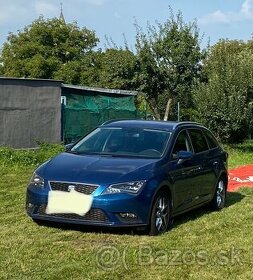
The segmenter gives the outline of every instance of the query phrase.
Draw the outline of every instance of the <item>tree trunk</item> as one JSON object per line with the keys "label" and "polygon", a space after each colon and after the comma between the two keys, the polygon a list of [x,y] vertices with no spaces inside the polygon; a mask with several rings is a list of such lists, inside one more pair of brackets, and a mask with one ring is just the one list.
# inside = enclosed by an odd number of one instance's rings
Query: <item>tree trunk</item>
{"label": "tree trunk", "polygon": [[147,103],[149,104],[150,108],[152,111],[156,120],[160,120],[161,118],[160,114],[157,108],[157,104],[155,100],[147,99]]}
{"label": "tree trunk", "polygon": [[167,103],[166,108],[166,110],[164,116],[164,121],[167,121],[168,120],[169,112],[170,114],[170,109],[172,101],[172,99],[170,98]]}

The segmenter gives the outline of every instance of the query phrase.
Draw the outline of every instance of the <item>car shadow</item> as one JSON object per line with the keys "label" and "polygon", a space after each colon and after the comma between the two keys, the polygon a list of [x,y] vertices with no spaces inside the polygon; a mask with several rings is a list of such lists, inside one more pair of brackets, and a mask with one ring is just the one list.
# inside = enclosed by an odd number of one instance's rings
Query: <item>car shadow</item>
{"label": "car shadow", "polygon": [[227,195],[226,206],[225,206],[226,208],[231,206],[232,205],[237,203],[241,201],[241,200],[246,196],[238,192],[228,192]]}
{"label": "car shadow", "polygon": [[136,229],[132,227],[117,228],[100,226],[94,226],[75,224],[61,223],[48,221],[44,221],[39,223],[40,226],[44,226],[49,227],[60,229],[66,231],[66,230],[73,231],[78,231],[84,233],[97,233],[102,234],[100,233],[107,234],[113,234],[122,235],[126,234],[129,235],[142,234],[141,231],[136,231]]}
{"label": "car shadow", "polygon": [[[174,222],[173,227],[174,228],[188,221],[192,221],[197,219],[206,214],[213,212],[209,205],[206,205],[188,212],[176,217]],[[227,194],[227,198],[226,202],[225,209],[239,202],[246,196],[242,194],[237,192],[228,192]]]}
{"label": "car shadow", "polygon": [[[72,224],[67,224],[51,222],[41,222],[40,225],[56,228],[63,230],[68,230],[72,231],[73,230],[85,233],[96,233],[113,234],[122,235],[126,234],[129,235],[145,235],[146,232],[143,227],[138,230],[134,228],[117,228],[103,227],[82,225]],[[175,228],[189,221],[194,221],[202,216],[212,212],[208,206],[203,206],[201,207],[183,214],[175,218],[173,223],[172,228]],[[240,202],[245,196],[243,194],[235,192],[227,192],[227,199],[225,209],[235,204]]]}

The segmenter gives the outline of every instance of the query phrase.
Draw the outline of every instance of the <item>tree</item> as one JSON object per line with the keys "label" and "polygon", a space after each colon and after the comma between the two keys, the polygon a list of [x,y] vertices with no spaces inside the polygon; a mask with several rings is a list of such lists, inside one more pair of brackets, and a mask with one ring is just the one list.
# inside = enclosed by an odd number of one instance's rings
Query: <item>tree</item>
{"label": "tree", "polygon": [[56,77],[60,78],[61,69],[67,67],[64,65],[77,65],[79,60],[81,59],[95,47],[98,41],[94,32],[84,28],[80,29],[75,22],[67,24],[63,21],[57,18],[45,20],[42,16],[31,24],[16,34],[10,34],[3,46],[1,58],[2,64],[2,71],[5,76],[43,78],[51,79]]}
{"label": "tree", "polygon": [[35,78],[58,79],[71,84],[124,89],[134,89],[134,79],[136,68],[136,57],[129,49],[113,48],[109,48],[104,51],[100,50],[93,50],[98,41],[94,32],[84,28],[80,29],[76,23],[67,24],[61,19],[54,18],[46,21],[42,16],[17,34],[10,34],[2,49],[0,73],[6,76]]}
{"label": "tree", "polygon": [[74,60],[64,64],[55,74],[55,78],[63,80],[66,83],[77,85],[95,86],[99,86],[100,75],[101,61],[101,51],[91,51],[86,54],[79,60]]}
{"label": "tree", "polygon": [[239,142],[243,140],[248,136],[252,122],[253,116],[252,112],[253,90],[253,49],[250,42],[246,43],[238,41],[221,40],[209,50],[207,58],[204,62],[204,70],[206,77],[206,81],[199,84],[195,92],[195,103],[198,117],[196,118],[214,131],[214,132],[221,141],[231,143]]}
{"label": "tree", "polygon": [[137,61],[136,57],[134,53],[127,49],[108,48],[101,55],[101,64],[99,81],[99,85],[102,87],[111,88],[115,88],[127,90],[134,89],[135,87],[134,78],[136,74],[137,68]]}
{"label": "tree", "polygon": [[201,72],[201,61],[205,54],[200,50],[199,39],[199,34],[196,23],[184,23],[181,12],[179,12],[175,18],[172,12],[169,19],[163,24],[158,23],[155,25],[148,24],[146,33],[136,24],[137,33],[136,40],[136,46],[139,65],[139,73],[137,79],[140,91],[146,94],[147,101],[154,115],[157,119],[161,119],[165,112],[169,113],[171,118],[175,118],[175,114],[169,107],[175,107],[176,103],[180,102],[183,114],[182,118],[190,119],[189,109],[192,109],[192,89],[196,82],[200,78]]}
{"label": "tree", "polygon": [[59,79],[63,79],[67,83],[84,85],[97,87],[108,88],[113,88],[129,90],[134,89],[134,78],[136,74],[136,58],[134,54],[129,50],[117,49],[107,49],[104,51],[99,50],[95,52],[90,52],[84,56],[81,60],[77,61],[71,61],[62,66],[56,74],[55,77]]}

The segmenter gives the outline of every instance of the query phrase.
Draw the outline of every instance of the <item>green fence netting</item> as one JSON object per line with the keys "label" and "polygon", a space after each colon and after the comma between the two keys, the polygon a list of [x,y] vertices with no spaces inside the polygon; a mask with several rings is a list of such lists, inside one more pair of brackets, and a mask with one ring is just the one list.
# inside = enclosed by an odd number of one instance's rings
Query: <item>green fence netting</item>
{"label": "green fence netting", "polygon": [[87,133],[99,125],[108,120],[117,119],[131,119],[142,118],[141,114],[137,110],[134,103],[134,96],[124,96],[116,97],[97,95],[88,95],[66,94],[67,102],[63,109],[63,130],[64,142],[67,143],[74,142]]}

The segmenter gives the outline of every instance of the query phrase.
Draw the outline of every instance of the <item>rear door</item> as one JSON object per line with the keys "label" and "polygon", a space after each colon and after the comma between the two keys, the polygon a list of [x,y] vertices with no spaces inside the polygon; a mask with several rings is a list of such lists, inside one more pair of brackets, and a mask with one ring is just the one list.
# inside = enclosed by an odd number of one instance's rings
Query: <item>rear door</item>
{"label": "rear door", "polygon": [[216,182],[216,176],[214,170],[215,165],[217,160],[213,151],[209,149],[209,146],[206,138],[202,130],[202,129],[195,128],[193,129],[188,129],[189,134],[193,148],[194,152],[195,172],[196,177],[197,191],[195,199],[196,204],[202,203],[211,199],[213,194],[214,189]]}

